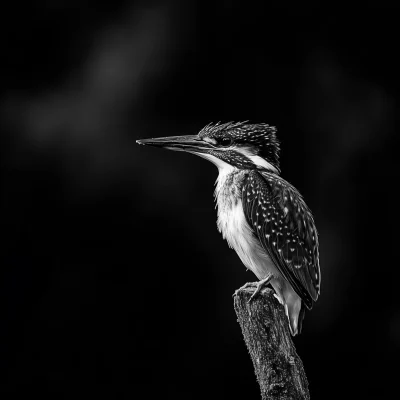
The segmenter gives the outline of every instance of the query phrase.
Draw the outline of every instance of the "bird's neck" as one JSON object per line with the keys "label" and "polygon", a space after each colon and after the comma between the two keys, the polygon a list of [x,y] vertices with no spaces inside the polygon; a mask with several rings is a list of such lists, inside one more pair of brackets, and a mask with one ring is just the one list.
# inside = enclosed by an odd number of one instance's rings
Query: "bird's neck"
{"label": "bird's neck", "polygon": [[248,170],[240,169],[230,166],[223,168],[219,168],[219,174],[216,182],[215,195],[216,200],[219,208],[227,202],[236,202],[241,196],[241,190],[245,176],[251,171]]}

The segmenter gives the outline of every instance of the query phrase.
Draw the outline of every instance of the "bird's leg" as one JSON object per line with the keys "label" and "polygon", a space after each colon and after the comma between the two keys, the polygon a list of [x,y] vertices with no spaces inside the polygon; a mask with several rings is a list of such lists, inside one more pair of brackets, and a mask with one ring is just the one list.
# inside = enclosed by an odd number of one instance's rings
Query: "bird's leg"
{"label": "bird's leg", "polygon": [[251,302],[260,292],[271,280],[273,278],[273,274],[272,273],[268,273],[266,277],[260,281],[255,284],[256,288],[256,289],[248,301],[249,302]]}

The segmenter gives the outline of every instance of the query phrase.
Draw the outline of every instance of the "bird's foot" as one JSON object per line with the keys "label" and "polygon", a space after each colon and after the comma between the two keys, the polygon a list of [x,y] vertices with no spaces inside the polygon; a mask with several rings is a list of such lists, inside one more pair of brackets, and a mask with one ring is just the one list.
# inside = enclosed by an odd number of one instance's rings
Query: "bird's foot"
{"label": "bird's foot", "polygon": [[249,302],[251,302],[261,291],[271,280],[273,277],[274,276],[270,273],[268,273],[268,274],[265,278],[260,281],[256,283],[255,282],[256,289],[248,301]]}
{"label": "bird's foot", "polygon": [[237,296],[238,292],[239,292],[246,289],[252,289],[257,288],[257,282],[247,282],[247,283],[235,291],[232,297],[233,297]]}
{"label": "bird's foot", "polygon": [[249,302],[255,298],[261,291],[270,281],[273,277],[273,276],[270,272],[265,278],[258,282],[249,282],[244,285],[238,289],[234,292],[233,297],[237,296],[238,292],[248,289],[253,289],[254,291],[249,300],[247,301]]}

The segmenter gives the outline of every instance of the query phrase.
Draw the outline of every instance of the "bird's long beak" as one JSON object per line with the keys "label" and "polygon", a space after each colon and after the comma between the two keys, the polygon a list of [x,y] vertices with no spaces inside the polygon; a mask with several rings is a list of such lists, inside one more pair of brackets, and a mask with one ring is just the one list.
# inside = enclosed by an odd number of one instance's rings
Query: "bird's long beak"
{"label": "bird's long beak", "polygon": [[170,150],[181,151],[193,152],[198,153],[205,153],[209,151],[215,147],[211,144],[203,140],[196,135],[189,135],[187,136],[176,136],[156,138],[137,140],[136,142],[139,144],[165,148]]}

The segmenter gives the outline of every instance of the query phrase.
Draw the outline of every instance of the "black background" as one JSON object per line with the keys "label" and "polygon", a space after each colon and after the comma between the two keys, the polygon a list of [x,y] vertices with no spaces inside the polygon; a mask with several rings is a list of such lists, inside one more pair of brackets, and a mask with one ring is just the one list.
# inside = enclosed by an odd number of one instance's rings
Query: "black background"
{"label": "black background", "polygon": [[259,398],[259,390],[233,308],[232,292],[246,282],[256,280],[218,234],[212,194],[217,168],[198,157],[137,146],[134,141],[141,138],[195,133],[211,121],[248,120],[276,125],[282,145],[282,176],[299,189],[314,213],[320,236],[322,290],[320,299],[305,320],[302,334],[294,339],[297,350],[305,365],[312,399],[370,399],[392,397],[396,390],[400,341],[398,207],[399,162],[397,140],[400,81],[398,11],[394,9],[323,10],[262,7],[248,3],[185,1],[130,3],[132,2],[56,1],[3,7],[1,29],[0,117],[1,121],[1,271],[0,368],[2,398],[38,394],[43,398],[117,398],[226,399]]}

